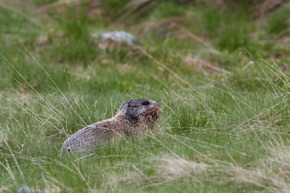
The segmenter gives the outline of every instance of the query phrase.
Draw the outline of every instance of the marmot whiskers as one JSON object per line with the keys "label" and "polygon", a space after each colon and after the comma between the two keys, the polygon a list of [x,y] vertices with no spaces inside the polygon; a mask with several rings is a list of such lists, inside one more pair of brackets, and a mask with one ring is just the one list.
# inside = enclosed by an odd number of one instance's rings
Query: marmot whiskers
{"label": "marmot whiskers", "polygon": [[152,127],[153,127],[158,118],[162,112],[159,107],[158,103],[154,101],[146,99],[133,99],[123,103],[120,107],[116,114],[113,118],[94,123],[80,130],[75,133],[63,143],[62,151],[82,152],[90,150],[95,146],[99,144],[102,144],[113,139],[124,136],[128,136],[136,134],[139,132],[143,132]]}

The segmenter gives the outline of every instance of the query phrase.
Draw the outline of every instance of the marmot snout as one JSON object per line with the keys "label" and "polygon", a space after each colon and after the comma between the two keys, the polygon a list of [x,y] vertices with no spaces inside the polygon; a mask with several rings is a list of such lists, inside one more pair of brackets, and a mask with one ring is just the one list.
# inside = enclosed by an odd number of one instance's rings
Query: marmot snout
{"label": "marmot snout", "polygon": [[123,103],[120,107],[116,114],[113,118],[94,123],[80,130],[75,133],[63,143],[62,151],[66,151],[81,152],[87,151],[98,144],[102,144],[115,138],[137,134],[139,132],[143,132],[150,128],[152,128],[161,114],[162,112],[158,104],[154,101],[146,99],[133,99]]}

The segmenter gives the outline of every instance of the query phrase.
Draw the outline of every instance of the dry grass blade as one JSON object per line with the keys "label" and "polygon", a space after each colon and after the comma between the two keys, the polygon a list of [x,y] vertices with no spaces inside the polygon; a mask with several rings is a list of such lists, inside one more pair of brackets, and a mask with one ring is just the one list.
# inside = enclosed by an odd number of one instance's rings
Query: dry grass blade
{"label": "dry grass blade", "polygon": [[140,14],[148,10],[150,6],[150,2],[151,3],[153,2],[149,0],[132,0],[124,6],[119,12],[117,15],[119,16],[118,19],[119,20],[124,20],[130,16],[134,15],[135,17]]}
{"label": "dry grass blade", "polygon": [[159,163],[156,167],[157,167],[156,175],[161,178],[167,180],[174,180],[185,177],[197,176],[205,172],[206,172],[208,166],[204,163],[199,163],[181,158],[169,157],[162,157],[164,158],[157,159]]}
{"label": "dry grass blade", "polygon": [[211,48],[209,49],[210,51],[211,52],[214,54],[218,55],[222,54],[211,45],[207,42],[195,35],[183,27],[181,26],[178,27],[181,29],[182,33],[183,32],[190,37],[196,41],[200,43],[206,47]]}
{"label": "dry grass blade", "polygon": [[277,8],[283,4],[283,0],[265,0],[261,5],[256,8],[255,18],[260,18],[264,17],[265,14]]}

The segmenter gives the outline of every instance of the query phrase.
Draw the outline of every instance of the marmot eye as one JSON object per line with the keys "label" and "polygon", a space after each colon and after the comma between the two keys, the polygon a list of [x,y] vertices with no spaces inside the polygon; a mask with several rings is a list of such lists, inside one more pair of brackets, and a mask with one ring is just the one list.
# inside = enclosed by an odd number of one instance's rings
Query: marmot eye
{"label": "marmot eye", "polygon": [[146,106],[150,104],[148,101],[146,101],[141,104],[145,106]]}

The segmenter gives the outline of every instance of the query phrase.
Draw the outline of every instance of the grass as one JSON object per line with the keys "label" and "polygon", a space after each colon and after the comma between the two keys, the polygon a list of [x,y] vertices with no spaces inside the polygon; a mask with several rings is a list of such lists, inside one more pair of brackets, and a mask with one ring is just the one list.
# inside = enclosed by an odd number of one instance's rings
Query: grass
{"label": "grass", "polygon": [[[286,18],[289,2],[257,20],[251,16],[253,9],[241,4],[222,8],[211,5],[183,2],[179,6],[177,1],[159,1],[141,4],[129,16],[131,21],[126,21],[121,14],[129,14],[121,8],[127,5],[129,1],[103,1],[94,13],[90,8],[92,1],[85,1],[78,6],[64,5],[55,8],[48,7],[57,1],[31,0],[24,4],[16,0],[8,4],[0,3],[0,106],[1,110],[0,123],[0,192],[16,192],[21,186],[27,186],[37,192],[287,192],[290,186],[289,163],[289,125],[289,43],[287,39]],[[143,135],[121,140],[113,144],[96,148],[91,154],[79,156],[60,156],[60,149],[64,140],[73,133],[89,124],[112,117],[123,102],[133,98],[147,98],[157,101],[163,110],[163,114],[154,130]],[[99,33],[110,30],[124,30],[134,34],[142,40],[142,47],[125,46],[120,48],[101,49],[96,41],[92,41],[91,34]],[[135,13],[140,9],[142,14]]]}

